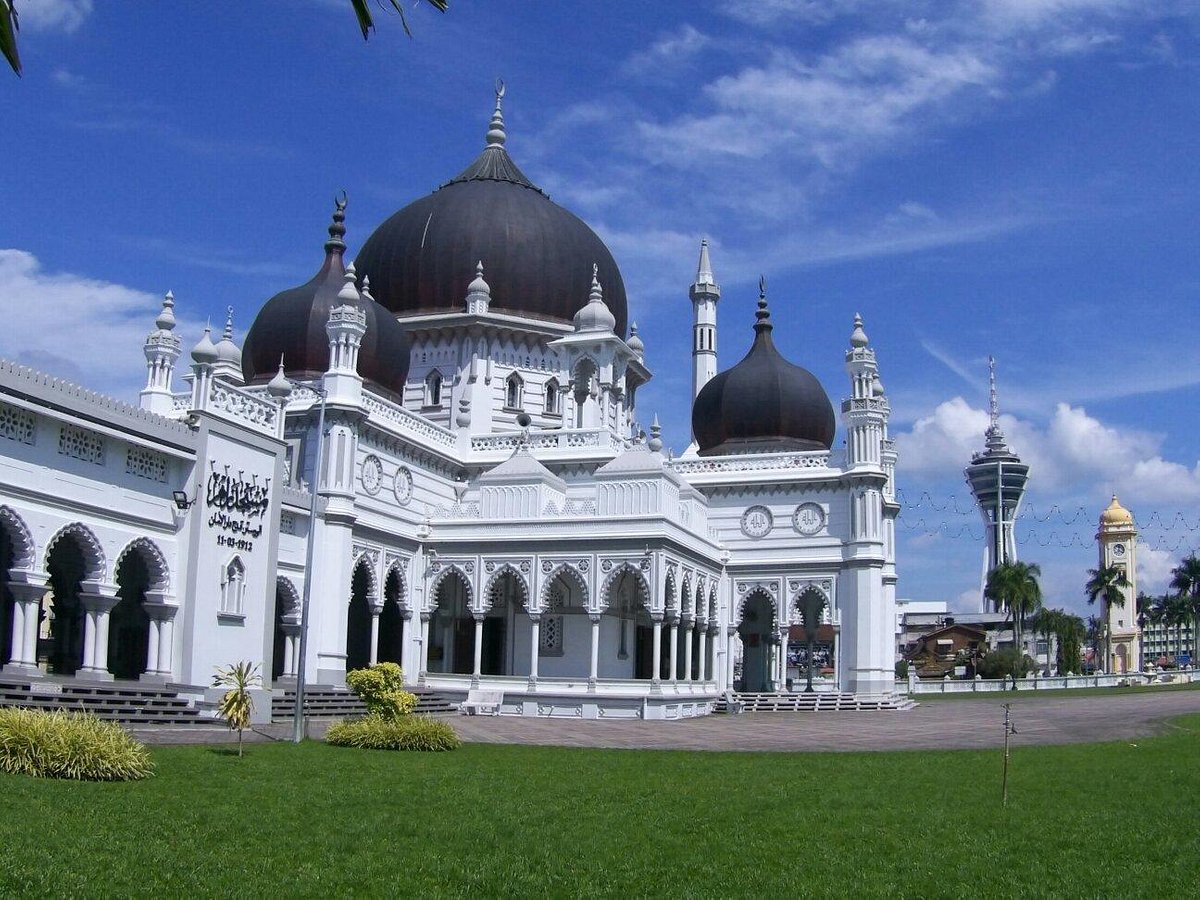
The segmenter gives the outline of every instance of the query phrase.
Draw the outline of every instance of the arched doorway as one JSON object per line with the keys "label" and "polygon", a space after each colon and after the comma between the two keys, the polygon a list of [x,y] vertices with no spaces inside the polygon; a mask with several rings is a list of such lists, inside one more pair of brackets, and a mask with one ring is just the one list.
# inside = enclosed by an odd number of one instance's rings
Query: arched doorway
{"label": "arched doorway", "polygon": [[300,608],[301,603],[294,586],[288,579],[281,576],[277,578],[275,597],[274,634],[271,674],[272,680],[284,677],[295,677],[298,662],[294,659],[299,630]]}
{"label": "arched doorway", "polygon": [[744,602],[738,632],[742,645],[742,671],[739,690],[752,693],[771,691],[774,687],[771,676],[771,643],[775,629],[775,617],[773,604],[766,594],[756,590]]}
{"label": "arched doorway", "polygon": [[0,523],[0,666],[10,662],[12,658],[12,631],[15,614],[14,610],[15,600],[8,586],[14,561],[13,543],[6,524]]}
{"label": "arched doorway", "polygon": [[624,566],[609,576],[604,593],[605,605],[601,623],[602,649],[600,663],[600,677],[650,680],[653,676],[653,622],[648,611],[649,597],[644,579],[631,566]]}
{"label": "arched doorway", "polygon": [[47,557],[48,593],[44,598],[41,612],[42,622],[39,632],[39,660],[45,658],[49,671],[55,674],[72,675],[83,665],[84,612],[80,597],[81,585],[89,569],[84,551],[78,539],[73,533],[67,532],[55,541]]}
{"label": "arched doorway", "polygon": [[489,606],[482,628],[481,675],[514,675],[515,666],[513,637],[517,626],[517,617],[528,602],[527,591],[523,580],[513,569],[505,568],[496,574],[488,586],[487,595]]}
{"label": "arched doorway", "polygon": [[393,568],[389,573],[385,582],[384,595],[385,599],[380,617],[377,656],[379,662],[402,663],[404,632],[404,621],[402,606],[404,598],[402,581],[399,571]]}
{"label": "arched doorway", "polygon": [[372,615],[369,596],[371,588],[370,574],[365,560],[360,560],[352,575],[351,590],[347,620],[346,655],[346,672],[370,666],[371,646]]}
{"label": "arched doorway", "polygon": [[118,563],[116,578],[118,600],[110,612],[108,643],[108,668],[115,678],[136,679],[146,671],[149,640],[150,620],[144,606],[146,594],[151,585],[151,572],[140,549],[134,548],[125,554]]}
{"label": "arched doorway", "polygon": [[474,621],[469,609],[470,599],[470,587],[465,577],[456,569],[451,569],[437,583],[433,616],[429,624],[429,641],[427,671],[439,673],[473,674],[474,633]]}

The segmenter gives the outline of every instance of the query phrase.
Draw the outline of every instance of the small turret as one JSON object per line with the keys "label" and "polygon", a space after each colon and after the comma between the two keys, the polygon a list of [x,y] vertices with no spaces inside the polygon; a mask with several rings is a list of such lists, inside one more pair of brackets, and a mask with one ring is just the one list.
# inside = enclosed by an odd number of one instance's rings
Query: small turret
{"label": "small turret", "polygon": [[598,266],[593,263],[593,270],[592,283],[589,302],[577,312],[574,318],[574,324],[576,332],[612,332],[616,324],[616,319],[603,300],[603,291],[598,279]]}
{"label": "small turret", "polygon": [[702,388],[717,374],[716,309],[721,293],[711,267],[708,240],[701,240],[700,253],[695,281],[688,292],[693,305],[693,341],[692,354],[693,372],[692,385],[693,401],[698,396]]}
{"label": "small turret", "polygon": [[176,321],[173,311],[174,299],[172,292],[168,291],[164,296],[161,309],[155,321],[155,329],[149,333],[144,345],[144,353],[147,363],[147,382],[140,395],[140,407],[164,416],[170,414],[173,408],[172,385],[174,366],[181,353],[181,339],[174,332]]}
{"label": "small turret", "polygon": [[244,383],[242,369],[242,352],[233,339],[233,306],[228,306],[227,311],[227,318],[221,340],[215,344],[218,358],[214,367],[214,376],[239,385]]}
{"label": "small turret", "polygon": [[478,315],[487,313],[489,308],[491,290],[489,284],[484,280],[483,273],[484,269],[482,261],[478,261],[476,267],[476,276],[469,285],[466,300],[466,308],[468,314]]}

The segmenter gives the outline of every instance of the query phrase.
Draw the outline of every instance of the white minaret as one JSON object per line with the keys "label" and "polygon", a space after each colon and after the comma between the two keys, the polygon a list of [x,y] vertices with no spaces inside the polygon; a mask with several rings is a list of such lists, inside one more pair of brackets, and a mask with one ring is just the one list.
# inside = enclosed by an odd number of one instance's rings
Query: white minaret
{"label": "white minaret", "polygon": [[327,402],[332,403],[357,405],[361,399],[362,379],[357,369],[362,339],[366,332],[366,313],[361,305],[359,292],[355,285],[356,273],[352,263],[346,270],[344,284],[338,295],[339,305],[331,309],[326,328],[329,344],[329,361],[323,384],[328,393]]}
{"label": "white minaret", "polygon": [[163,298],[162,308],[155,321],[156,329],[148,334],[144,347],[147,364],[147,382],[140,394],[140,408],[161,415],[169,415],[173,409],[172,380],[175,363],[181,353],[181,338],[174,333],[176,321],[173,311],[174,301],[172,292],[168,291]]}
{"label": "white minaret", "polygon": [[[887,433],[890,408],[879,374],[875,353],[864,330],[862,317],[856,312],[850,342],[851,346],[846,355],[846,369],[851,381],[851,396],[842,405],[844,425],[846,429],[847,463],[850,467],[866,466],[882,468],[888,465],[894,466],[894,458],[884,459],[884,449],[890,449]],[[891,480],[889,471],[889,490]]]}
{"label": "white minaret", "polygon": [[720,287],[716,282],[712,271],[707,240],[702,240],[696,279],[689,292],[693,305],[694,318],[693,331],[693,376],[692,383],[694,400],[701,390],[717,373],[716,333],[717,329],[716,311],[717,303],[720,298]]}

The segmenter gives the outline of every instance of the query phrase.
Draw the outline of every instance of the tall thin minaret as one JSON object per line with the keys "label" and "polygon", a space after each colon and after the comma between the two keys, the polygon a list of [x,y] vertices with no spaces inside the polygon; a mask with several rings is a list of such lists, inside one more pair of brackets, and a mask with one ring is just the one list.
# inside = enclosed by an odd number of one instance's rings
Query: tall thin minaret
{"label": "tall thin minaret", "polygon": [[716,312],[717,302],[720,298],[720,288],[714,277],[709,257],[708,240],[701,240],[700,253],[696,279],[689,291],[694,313],[692,358],[693,362],[693,401],[708,381],[717,374],[716,323]]}
{"label": "tall thin minaret", "polygon": [[980,609],[988,612],[983,592],[989,572],[998,565],[1017,561],[1017,551],[1014,530],[1015,519],[1028,480],[1029,468],[1008,446],[999,424],[999,411],[994,358],[989,355],[989,384],[990,424],[985,433],[985,450],[974,455],[964,474],[983,518],[986,533],[980,589]]}
{"label": "tall thin minaret", "polygon": [[172,292],[168,291],[163,298],[162,308],[155,322],[156,328],[149,333],[143,347],[147,363],[147,382],[140,394],[140,407],[161,415],[169,415],[173,410],[172,381],[174,366],[181,353],[181,339],[174,331],[176,320],[173,312],[174,300]]}

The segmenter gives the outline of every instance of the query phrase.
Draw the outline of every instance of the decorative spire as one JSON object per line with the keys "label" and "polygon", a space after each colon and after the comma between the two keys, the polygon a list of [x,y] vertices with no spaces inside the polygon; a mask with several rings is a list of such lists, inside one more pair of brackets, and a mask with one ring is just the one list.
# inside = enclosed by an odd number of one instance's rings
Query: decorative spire
{"label": "decorative spire", "polygon": [[329,238],[324,246],[326,253],[343,253],[347,247],[343,239],[346,232],[345,222],[345,211],[348,200],[347,193],[343,189],[335,198],[335,210],[332,216],[332,222],[328,228]]}
{"label": "decorative spire", "polygon": [[481,259],[476,266],[476,276],[469,286],[469,293],[482,293],[490,296],[490,287],[483,276],[484,268]]}
{"label": "decorative spire", "polygon": [[211,339],[211,326],[207,323],[204,332],[191,353],[194,362],[200,365],[210,365],[216,362],[218,357],[218,352],[215,345]]}
{"label": "decorative spire", "polygon": [[995,360],[993,356],[989,355],[988,359],[989,369],[989,389],[990,411],[990,426],[991,430],[998,430],[999,424],[999,411],[995,372]]}
{"label": "decorative spire", "polygon": [[603,302],[603,291],[598,279],[598,263],[593,263],[592,281],[589,302]]}
{"label": "decorative spire", "polygon": [[232,305],[227,307],[227,318],[222,336],[222,340],[232,342],[233,336],[233,315],[234,309]]}
{"label": "decorative spire", "polygon": [[164,296],[162,303],[162,308],[158,316],[155,321],[156,327],[161,331],[171,332],[177,323],[173,312],[174,304],[174,299],[172,291],[168,290]]}
{"label": "decorative spire", "polygon": [[481,260],[477,261],[475,278],[469,283],[466,299],[467,314],[478,315],[488,312],[490,301],[490,287],[483,275],[483,264]]}
{"label": "decorative spire", "polygon": [[765,276],[760,276],[759,289],[759,297],[756,314],[756,322],[754,328],[757,333],[770,332],[773,328],[770,319],[770,314],[766,297],[766,281]]}
{"label": "decorative spire", "polygon": [[598,264],[594,263],[589,301],[575,314],[574,323],[576,331],[603,331],[612,332],[615,327],[616,319],[603,300],[603,291],[598,278]]}
{"label": "decorative spire", "polygon": [[691,288],[690,293],[693,299],[700,295],[704,295],[720,299],[720,288],[715,279],[710,260],[709,251],[709,245],[707,239],[702,239],[696,277],[695,281]]}
{"label": "decorative spire", "polygon": [[495,88],[495,107],[486,137],[488,147],[503,147],[506,141],[506,136],[502,110],[502,102],[506,88],[503,79],[497,78]]}
{"label": "decorative spire", "polygon": [[628,347],[640,358],[644,355],[645,346],[643,341],[638,334],[638,326],[636,322],[633,322],[630,327],[630,336],[627,342]]}
{"label": "decorative spire", "polygon": [[374,299],[370,293],[370,288],[369,275],[363,275],[363,282],[360,291],[362,297],[367,300],[374,301]]}
{"label": "decorative spire", "polygon": [[647,444],[649,450],[656,453],[661,451],[663,447],[663,442],[661,438],[662,429],[658,417],[657,413],[654,414],[650,430],[650,438]]}
{"label": "decorative spire", "polygon": [[352,261],[347,268],[344,276],[345,282],[343,286],[338,293],[337,298],[342,304],[355,306],[359,303],[360,296],[355,284],[356,280],[356,275],[354,263]]}
{"label": "decorative spire", "polygon": [[283,400],[290,395],[292,388],[292,384],[286,376],[284,366],[284,358],[281,353],[278,371],[268,383],[267,387],[269,395],[278,400]]}
{"label": "decorative spire", "polygon": [[868,346],[869,340],[863,328],[863,321],[861,315],[856,312],[854,319],[854,325],[850,339],[851,347],[858,348],[864,348]]}

